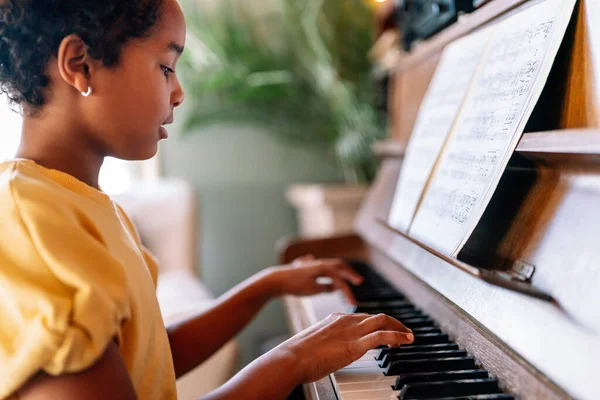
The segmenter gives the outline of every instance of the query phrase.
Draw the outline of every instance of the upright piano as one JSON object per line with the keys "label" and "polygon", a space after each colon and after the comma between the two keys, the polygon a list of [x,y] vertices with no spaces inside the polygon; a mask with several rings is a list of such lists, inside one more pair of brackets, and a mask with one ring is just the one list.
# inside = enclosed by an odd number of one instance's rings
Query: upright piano
{"label": "upright piano", "polygon": [[[415,344],[397,349],[373,349],[355,363],[319,381],[303,386],[307,398],[320,400],[445,398],[450,399],[600,399],[600,80],[600,0],[579,0],[569,27],[544,90],[503,177],[510,190],[512,180],[527,176],[531,184],[518,202],[505,213],[505,193],[498,189],[473,235],[491,233],[498,238],[493,248],[485,248],[486,259],[479,259],[478,264],[448,257],[395,230],[386,223],[406,147],[419,107],[444,47],[466,34],[492,24],[544,0],[491,0],[434,36],[419,43],[397,62],[392,79],[389,102],[390,128],[389,139],[374,146],[380,158],[379,172],[355,221],[353,233],[334,237],[281,240],[278,249],[282,264],[309,253],[317,257],[343,257],[368,279],[355,293],[360,304],[353,310],[335,293],[305,298],[284,298],[290,328],[295,334],[334,312],[384,312],[401,320],[417,334]],[[492,221],[505,218],[501,231]]]}

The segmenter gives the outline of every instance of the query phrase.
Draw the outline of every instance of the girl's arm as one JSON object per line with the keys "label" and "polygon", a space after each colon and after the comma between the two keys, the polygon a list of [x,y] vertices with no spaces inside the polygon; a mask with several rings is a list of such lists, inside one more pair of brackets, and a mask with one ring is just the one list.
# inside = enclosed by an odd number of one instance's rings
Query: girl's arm
{"label": "girl's arm", "polygon": [[220,388],[201,399],[204,400],[230,400],[242,398],[249,400],[269,399],[274,400],[285,400],[296,385],[316,381],[360,358],[369,350],[385,344],[395,346],[412,343],[414,338],[408,329],[396,320],[384,315],[371,316],[362,314],[344,315],[333,315],[303,331],[253,362]]}
{"label": "girl's arm", "polygon": [[[255,316],[268,301],[275,297],[286,294],[299,295],[308,295],[340,289],[344,292],[349,302],[355,302],[346,280],[358,284],[363,279],[339,259],[314,260],[310,255],[298,260],[292,265],[267,269],[243,282],[220,297],[212,308],[168,327],[167,329],[177,377],[187,373],[207,359],[232,338],[238,334]],[[317,282],[317,277],[328,277],[331,283],[322,285]]]}
{"label": "girl's arm", "polygon": [[268,301],[275,295],[269,273],[265,272],[248,279],[221,296],[211,308],[167,327],[167,331],[174,363],[176,376],[179,377],[193,369],[207,359],[245,327]]}
{"label": "girl's arm", "polygon": [[92,400],[103,400],[107,399],[122,400],[136,400],[137,397],[124,362],[115,343],[111,342],[104,354],[93,366],[79,373],[62,375],[55,377],[41,372],[33,378],[22,388],[18,391],[19,399],[24,400],[44,400],[48,399],[77,400],[81,399]]}

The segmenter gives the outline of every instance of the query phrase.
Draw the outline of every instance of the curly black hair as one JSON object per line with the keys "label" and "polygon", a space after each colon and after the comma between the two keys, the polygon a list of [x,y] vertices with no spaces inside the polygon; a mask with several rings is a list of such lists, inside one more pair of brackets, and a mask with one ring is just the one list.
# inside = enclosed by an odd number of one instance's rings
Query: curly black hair
{"label": "curly black hair", "polygon": [[159,17],[162,0],[0,0],[0,95],[5,93],[13,104],[22,106],[28,105],[37,110],[45,104],[45,89],[49,85],[49,80],[45,73],[47,64],[52,57],[56,56],[62,39],[71,34],[76,34],[85,42],[89,56],[100,61],[109,68],[118,64],[121,48],[129,39],[146,37],[150,34]]}

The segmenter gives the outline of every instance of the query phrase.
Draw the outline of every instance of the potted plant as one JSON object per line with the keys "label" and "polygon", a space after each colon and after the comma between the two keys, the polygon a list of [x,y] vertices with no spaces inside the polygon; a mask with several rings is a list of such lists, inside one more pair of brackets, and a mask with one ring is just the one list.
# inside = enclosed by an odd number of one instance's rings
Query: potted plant
{"label": "potted plant", "polygon": [[[344,214],[333,231],[348,230],[350,222],[375,173],[376,161],[371,149],[373,143],[384,135],[383,120],[374,106],[374,90],[368,53],[374,42],[374,13],[369,5],[358,0],[284,0],[272,2],[270,10],[258,12],[242,1],[222,0],[215,6],[200,8],[196,1],[185,4],[188,23],[187,51],[180,68],[187,90],[187,113],[184,124],[184,133],[196,132],[198,127],[217,122],[232,121],[263,126],[264,131],[285,142],[308,147],[335,157],[343,178],[339,185],[293,185],[287,193],[287,199],[300,210],[300,225],[303,234],[332,234],[331,228],[317,227],[313,221],[340,220],[335,216]],[[321,207],[320,216],[308,217],[301,215]],[[323,218],[323,209],[330,209],[330,218]]]}

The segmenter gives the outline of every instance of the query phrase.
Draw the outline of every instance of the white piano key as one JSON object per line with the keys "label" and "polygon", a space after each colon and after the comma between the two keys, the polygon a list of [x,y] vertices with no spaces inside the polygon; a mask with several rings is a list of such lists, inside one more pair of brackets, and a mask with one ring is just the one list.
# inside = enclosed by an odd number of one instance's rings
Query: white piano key
{"label": "white piano key", "polygon": [[381,369],[374,371],[369,370],[367,371],[360,369],[350,369],[346,370],[344,369],[336,372],[334,374],[335,379],[338,384],[349,383],[374,381],[379,381],[384,380],[389,378],[382,373]]}
{"label": "white piano key", "polygon": [[342,383],[338,382],[338,387],[341,393],[342,392],[357,391],[364,390],[387,389],[392,390],[391,388],[394,384],[396,380],[397,376],[390,376],[380,380],[375,381],[357,382],[346,382]]}
{"label": "white piano key", "polygon": [[391,399],[397,400],[397,399],[401,391],[394,391],[390,388],[388,389],[357,391],[347,392],[341,393],[341,400],[393,400]]}
{"label": "white piano key", "polygon": [[373,359],[369,360],[358,360],[350,364],[346,367],[344,368],[351,368],[349,369],[358,368],[379,368],[383,373],[383,369],[379,367],[378,362],[379,364],[379,362]]}
{"label": "white piano key", "polygon": [[379,352],[379,350],[370,350],[366,353],[360,358],[356,361],[363,360],[374,360],[377,355]]}

